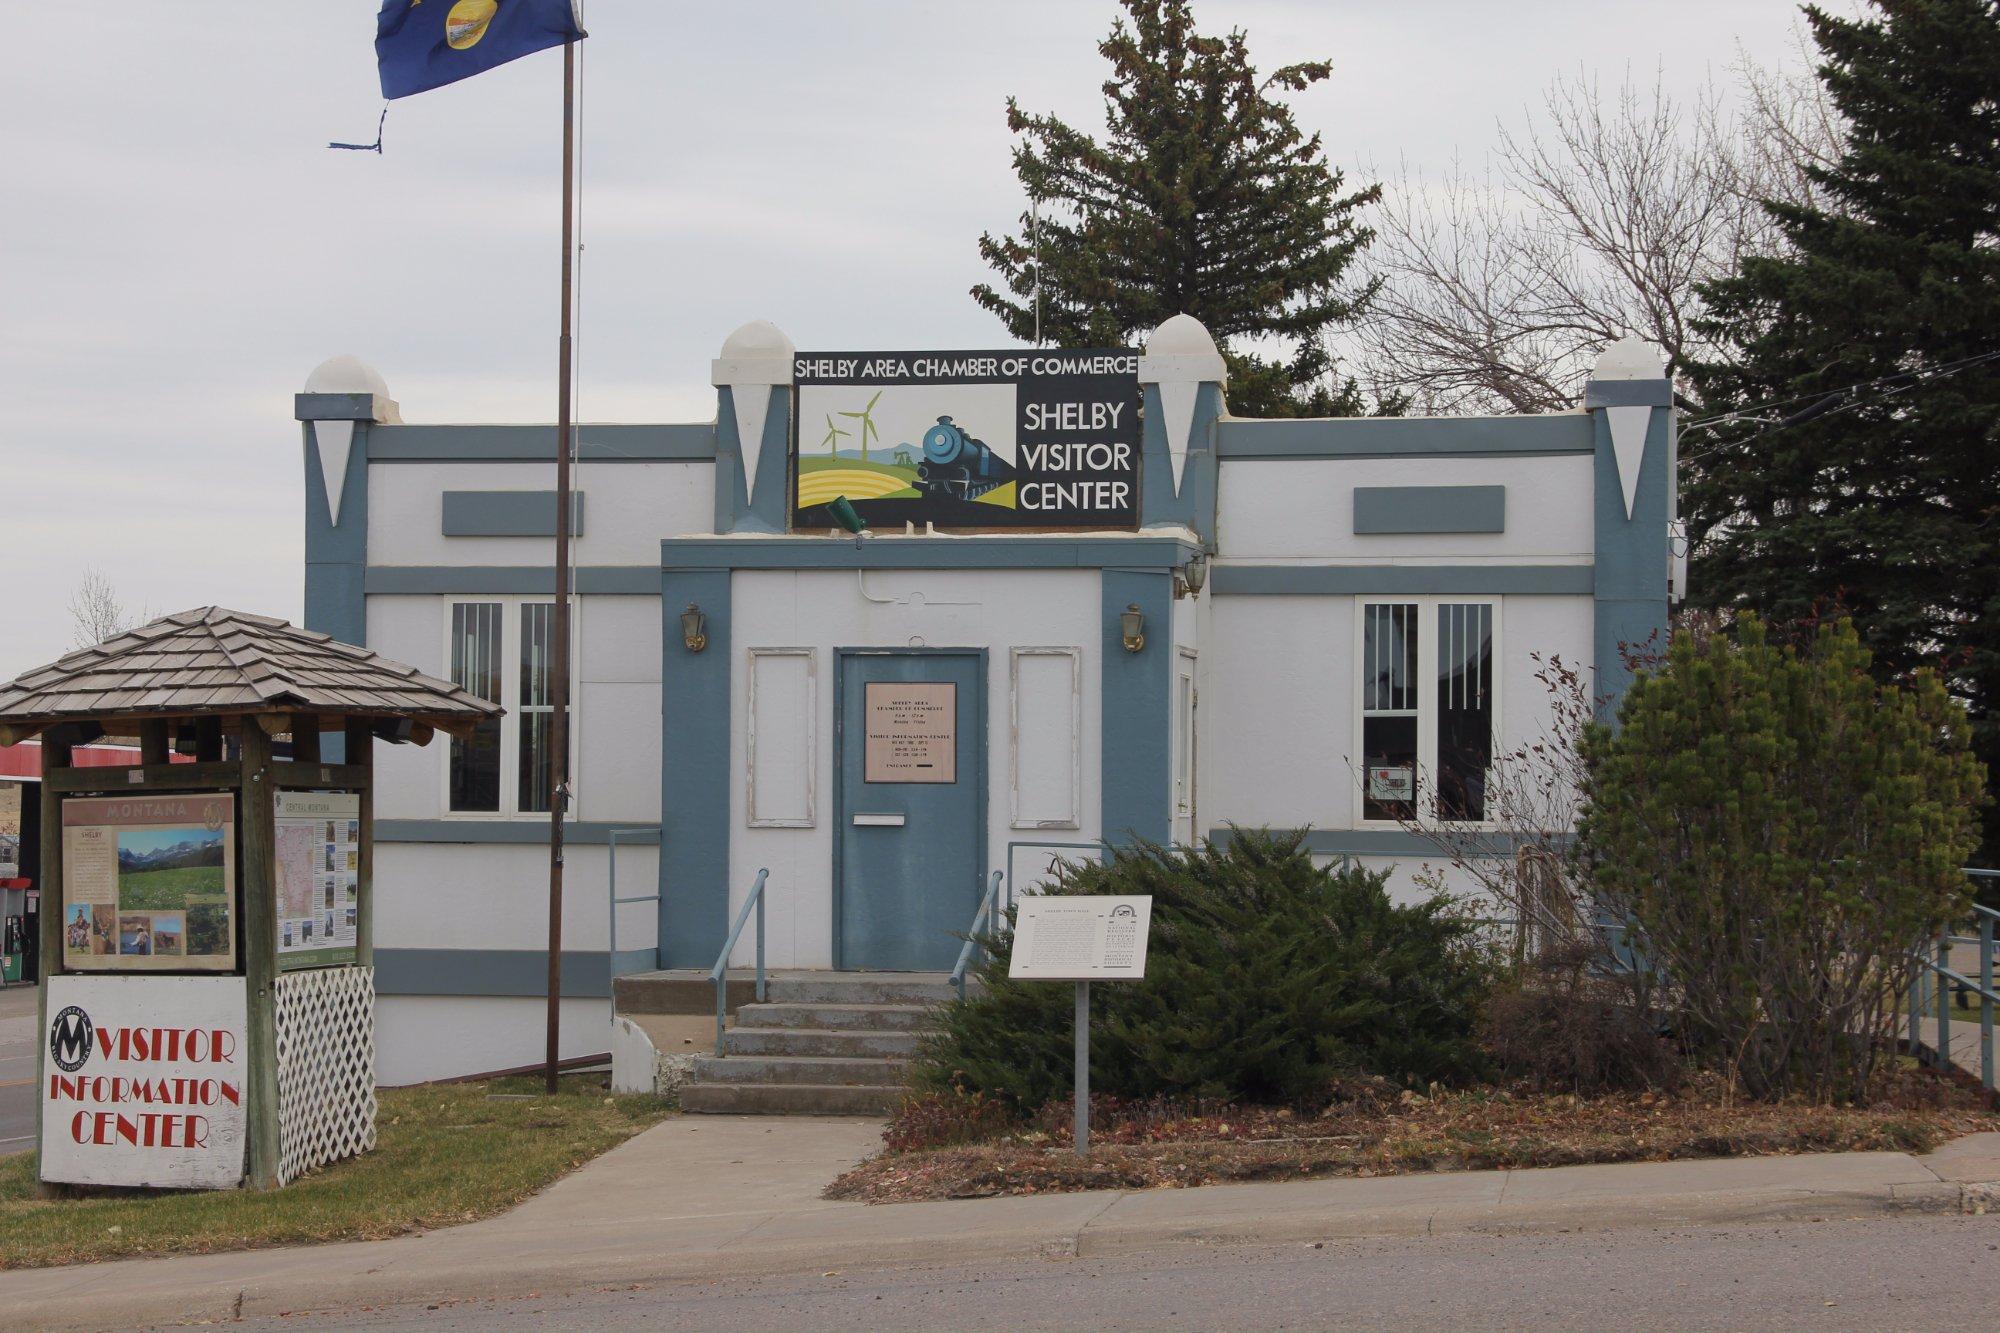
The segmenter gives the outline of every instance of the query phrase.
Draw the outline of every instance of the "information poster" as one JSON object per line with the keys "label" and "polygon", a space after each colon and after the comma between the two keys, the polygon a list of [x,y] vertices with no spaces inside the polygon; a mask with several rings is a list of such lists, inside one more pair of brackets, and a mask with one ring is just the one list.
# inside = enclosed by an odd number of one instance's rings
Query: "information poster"
{"label": "information poster", "polygon": [[246,983],[241,977],[55,977],[46,980],[47,1026],[42,1043],[40,1178],[45,1181],[90,1185],[213,1189],[237,1187],[244,1172],[247,1122]]}
{"label": "information poster", "polygon": [[276,797],[275,873],[279,966],[286,969],[352,963],[356,956],[360,859],[360,795],[351,793],[280,792]]}
{"label": "information poster", "polygon": [[63,948],[65,965],[76,971],[231,971],[235,965],[234,896],[236,886],[234,797],[227,793],[178,793],[109,798],[73,798],[62,801]]}
{"label": "information poster", "polygon": [[1134,349],[1018,349],[977,352],[850,352],[798,354],[795,358],[794,527],[833,528],[829,503],[842,495],[874,527],[899,531],[907,523],[959,529],[1034,528],[1129,528],[1136,525],[1141,400]]}
{"label": "information poster", "polygon": [[956,684],[952,682],[876,682],[865,684],[865,713],[864,781],[868,783],[915,783],[948,784],[956,782]]}
{"label": "information poster", "polygon": [[1039,895],[1020,898],[1008,970],[1010,978],[1070,981],[1144,979],[1152,904],[1151,895]]}
{"label": "information poster", "polygon": [[0,879],[20,878],[21,874],[20,866],[22,829],[22,790],[20,784],[0,780]]}

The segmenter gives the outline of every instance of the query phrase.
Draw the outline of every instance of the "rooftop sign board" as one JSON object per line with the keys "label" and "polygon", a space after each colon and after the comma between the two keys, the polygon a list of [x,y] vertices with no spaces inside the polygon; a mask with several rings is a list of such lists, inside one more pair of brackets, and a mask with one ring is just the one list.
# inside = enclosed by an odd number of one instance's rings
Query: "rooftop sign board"
{"label": "rooftop sign board", "polygon": [[834,527],[826,505],[843,495],[872,527],[895,530],[908,523],[960,530],[1135,528],[1140,430],[1136,350],[1112,348],[941,352],[841,352],[797,354],[793,362],[797,396],[793,448],[793,527],[807,529]]}

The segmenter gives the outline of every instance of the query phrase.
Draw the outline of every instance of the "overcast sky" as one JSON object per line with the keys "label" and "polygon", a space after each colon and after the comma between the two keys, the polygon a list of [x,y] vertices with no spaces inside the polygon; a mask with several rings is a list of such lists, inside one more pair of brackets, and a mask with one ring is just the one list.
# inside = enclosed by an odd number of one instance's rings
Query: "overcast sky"
{"label": "overcast sky", "polygon": [[[327,151],[328,139],[370,141],[381,106],[371,53],[375,1],[50,5],[9,0],[0,79],[0,680],[68,650],[68,600],[84,566],[101,568],[129,602],[159,613],[212,603],[296,619],[301,605],[302,447],[290,397],[326,356],[351,351],[380,370],[408,421],[553,419],[561,56],[550,51],[392,107],[383,155]],[[752,317],[774,320],[802,348],[1004,346],[1000,327],[965,294],[984,275],[973,244],[981,230],[1010,227],[1021,208],[1002,111],[1005,97],[1097,127],[1110,0],[794,0],[694,5],[677,0],[589,0],[582,129],[584,173],[579,408],[585,420],[709,420],[708,365],[728,331]],[[1780,0],[1478,0],[1198,0],[1204,28],[1244,27],[1261,66],[1327,56],[1336,72],[1294,104],[1350,179],[1484,161],[1500,118],[1516,121],[1553,76],[1581,71],[1615,84],[1630,70],[1682,92],[1727,73],[1738,47],[1773,61],[1787,54],[1796,9]]]}

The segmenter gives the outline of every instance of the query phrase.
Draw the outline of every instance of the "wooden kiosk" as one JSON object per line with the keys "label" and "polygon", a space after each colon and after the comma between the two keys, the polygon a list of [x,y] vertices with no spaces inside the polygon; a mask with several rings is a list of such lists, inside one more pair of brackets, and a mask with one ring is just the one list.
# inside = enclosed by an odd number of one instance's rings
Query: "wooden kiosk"
{"label": "wooden kiosk", "polygon": [[[0,684],[0,744],[40,737],[43,752],[38,1115],[43,1189],[79,1185],[275,1189],[309,1168],[370,1149],[375,1137],[372,938],[372,741],[425,744],[441,729],[475,743],[497,725],[500,706],[374,653],[274,619],[210,607],[168,616]],[[127,767],[70,767],[72,749],[106,734],[138,736],[140,763]]]}

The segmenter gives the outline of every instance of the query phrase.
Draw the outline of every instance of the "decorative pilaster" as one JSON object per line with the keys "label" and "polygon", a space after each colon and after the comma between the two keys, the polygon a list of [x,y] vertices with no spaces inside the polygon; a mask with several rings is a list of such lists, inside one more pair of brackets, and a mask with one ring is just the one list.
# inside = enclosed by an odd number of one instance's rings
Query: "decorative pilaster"
{"label": "decorative pilaster", "polygon": [[1149,339],[1137,369],[1145,404],[1141,475],[1141,526],[1178,526],[1194,530],[1212,551],[1214,538],[1217,468],[1213,445],[1213,426],[1225,410],[1226,365],[1215,343],[1202,323],[1183,313],[1163,322]]}
{"label": "decorative pilaster", "polygon": [[1604,698],[1603,715],[1611,717],[1633,677],[1629,658],[1662,655],[1667,651],[1672,524],[1676,481],[1672,450],[1673,416],[1671,387],[1656,349],[1641,339],[1628,336],[1604,350],[1585,388],[1583,405],[1593,418],[1595,549],[1595,693]]}
{"label": "decorative pilaster", "polygon": [[712,366],[712,383],[718,390],[715,484],[715,532],[784,532],[788,526],[787,463],[795,347],[787,335],[770,323],[759,320],[744,325],[730,335]]}

